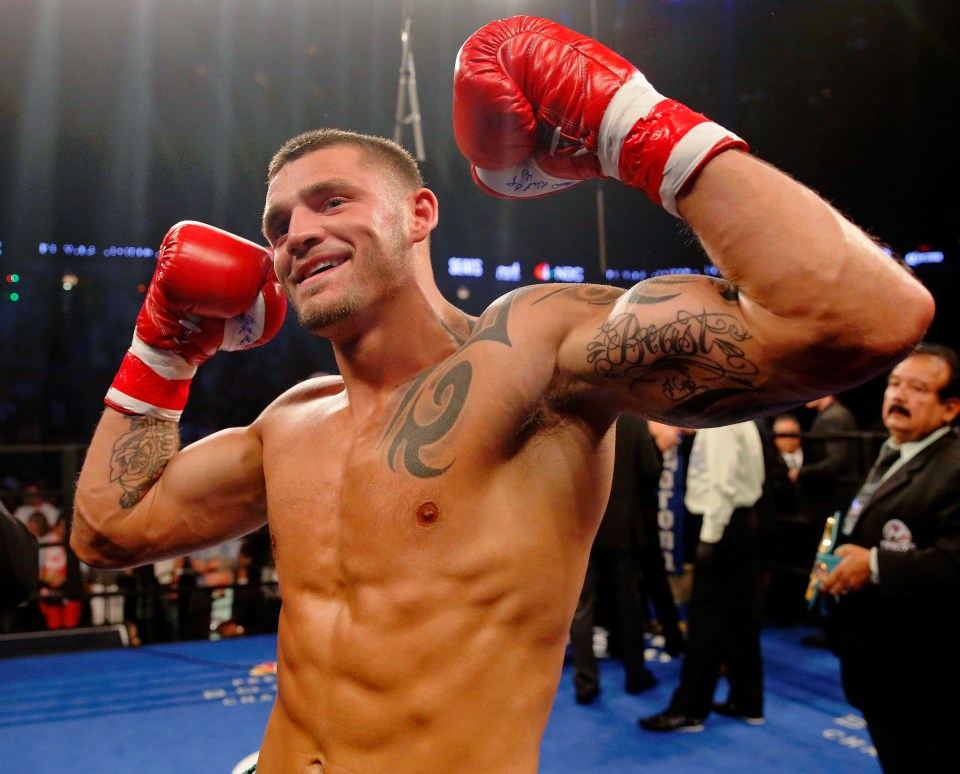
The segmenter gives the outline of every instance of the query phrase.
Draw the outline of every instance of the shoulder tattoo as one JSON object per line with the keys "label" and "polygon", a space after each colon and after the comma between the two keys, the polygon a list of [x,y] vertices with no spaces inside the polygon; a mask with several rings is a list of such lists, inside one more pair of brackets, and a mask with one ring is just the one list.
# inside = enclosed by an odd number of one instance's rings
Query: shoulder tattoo
{"label": "shoulder tattoo", "polygon": [[423,460],[425,455],[442,459],[443,445],[461,414],[467,400],[472,383],[473,367],[471,347],[478,342],[486,341],[513,347],[507,327],[514,304],[536,296],[529,304],[534,305],[561,297],[592,305],[612,306],[622,294],[623,290],[602,286],[572,285],[543,292],[539,286],[525,286],[507,295],[502,302],[488,309],[476,321],[468,337],[454,356],[423,373],[406,389],[380,443],[386,448],[387,461],[392,470],[402,469],[417,478],[428,478],[441,475],[453,465],[454,459],[446,459],[439,463],[429,464]]}
{"label": "shoulder tattoo", "polygon": [[[567,298],[572,297],[576,300],[587,304],[600,306],[613,305],[623,295],[623,291],[609,286],[589,285],[572,285],[555,289],[532,302],[533,305],[545,302],[560,296]],[[532,288],[526,288],[529,292],[534,292]]]}
{"label": "shoulder tattoo", "polygon": [[156,481],[179,446],[179,429],[176,424],[143,416],[135,416],[130,419],[129,430],[120,437],[113,446],[110,459],[110,481],[118,483],[122,491],[120,506],[124,508],[132,508]]}

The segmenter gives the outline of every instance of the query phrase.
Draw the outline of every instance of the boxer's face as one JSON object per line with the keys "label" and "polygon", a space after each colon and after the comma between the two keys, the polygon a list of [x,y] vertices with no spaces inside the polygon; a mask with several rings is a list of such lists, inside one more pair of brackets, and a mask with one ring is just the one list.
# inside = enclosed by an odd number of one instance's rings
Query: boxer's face
{"label": "boxer's face", "polygon": [[405,279],[409,244],[405,224],[405,197],[393,179],[365,160],[360,149],[346,144],[307,153],[283,167],[269,183],[264,218],[264,232],[275,250],[275,270],[303,327],[318,333],[385,297]]}
{"label": "boxer's face", "polygon": [[960,411],[960,399],[951,398],[941,401],[938,392],[947,383],[950,371],[946,362],[938,357],[927,355],[912,355],[896,366],[890,375],[884,395],[882,418],[892,437],[899,443],[921,440],[932,432],[952,421]]}

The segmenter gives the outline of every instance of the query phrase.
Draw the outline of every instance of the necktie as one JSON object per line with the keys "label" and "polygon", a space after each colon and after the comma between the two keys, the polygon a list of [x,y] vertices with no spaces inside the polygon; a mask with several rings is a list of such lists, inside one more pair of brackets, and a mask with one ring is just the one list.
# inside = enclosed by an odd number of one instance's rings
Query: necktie
{"label": "necktie", "polygon": [[875,489],[885,474],[900,456],[900,450],[891,446],[884,446],[868,475],[865,485],[872,484]]}
{"label": "necktie", "polygon": [[880,485],[885,474],[900,457],[900,449],[885,445],[878,456],[867,477],[850,506],[843,521],[842,534],[847,536],[851,534],[860,516],[861,512]]}

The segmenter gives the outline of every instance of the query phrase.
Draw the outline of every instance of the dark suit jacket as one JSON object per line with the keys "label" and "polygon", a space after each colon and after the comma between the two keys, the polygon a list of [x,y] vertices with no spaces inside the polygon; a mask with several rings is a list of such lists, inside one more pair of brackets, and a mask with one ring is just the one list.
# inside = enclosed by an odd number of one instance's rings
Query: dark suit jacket
{"label": "dark suit jacket", "polygon": [[852,705],[871,709],[900,708],[908,712],[933,711],[930,703],[940,698],[960,695],[960,436],[952,430],[893,473],[881,486],[864,508],[851,534],[839,540],[867,547],[878,546],[879,583],[832,601],[829,630],[833,646],[840,657],[845,692]]}
{"label": "dark suit jacket", "polygon": [[812,524],[822,526],[826,518],[838,510],[842,513],[846,510],[858,488],[857,446],[852,442],[826,437],[819,440],[818,436],[829,436],[833,434],[854,432],[858,429],[855,418],[850,410],[840,403],[835,401],[815,417],[808,434],[803,437],[804,462],[799,472],[800,504],[801,511]]}
{"label": "dark suit jacket", "polygon": [[39,550],[36,538],[27,528],[10,514],[4,506],[0,503],[0,608],[12,607],[27,599],[37,591],[39,578]]}
{"label": "dark suit jacket", "polygon": [[651,541],[658,544],[657,511],[658,485],[661,467],[659,450],[645,420],[630,414],[623,414],[617,420],[613,477],[608,503],[593,545],[603,548],[641,550]]}

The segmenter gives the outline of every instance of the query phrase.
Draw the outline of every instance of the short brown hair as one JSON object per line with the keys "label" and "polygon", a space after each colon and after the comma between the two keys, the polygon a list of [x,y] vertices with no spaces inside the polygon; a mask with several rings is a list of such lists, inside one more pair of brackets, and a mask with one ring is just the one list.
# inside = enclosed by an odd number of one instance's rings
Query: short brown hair
{"label": "short brown hair", "polygon": [[372,160],[384,163],[394,172],[398,181],[414,190],[424,186],[424,181],[418,165],[413,156],[400,145],[384,137],[331,128],[324,128],[306,132],[291,138],[275,153],[269,164],[267,180],[271,181],[286,164],[314,151],[339,145],[351,145],[360,149]]}

